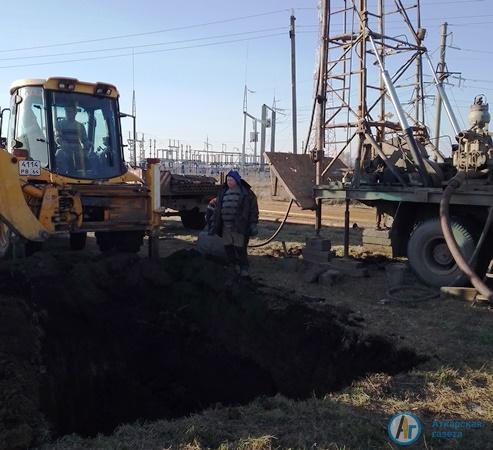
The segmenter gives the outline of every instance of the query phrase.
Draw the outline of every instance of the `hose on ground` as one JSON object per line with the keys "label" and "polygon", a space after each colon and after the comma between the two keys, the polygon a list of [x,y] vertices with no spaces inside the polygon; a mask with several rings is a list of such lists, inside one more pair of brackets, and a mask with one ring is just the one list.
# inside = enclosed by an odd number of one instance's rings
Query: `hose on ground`
{"label": "hose on ground", "polygon": [[393,287],[389,288],[386,292],[386,297],[391,300],[401,303],[409,303],[407,304],[422,302],[434,299],[439,297],[439,292],[434,291],[428,288],[412,285],[400,285]]}
{"label": "hose on ground", "polygon": [[248,247],[251,248],[256,248],[264,246],[268,244],[274,240],[280,232],[285,224],[288,218],[292,205],[294,201],[295,200],[291,199],[287,209],[284,217],[279,226],[272,236],[266,240],[260,243],[254,244],[249,244]]}
{"label": "hose on ground", "polygon": [[459,269],[470,279],[471,283],[481,295],[482,295],[491,302],[493,301],[493,292],[481,279],[473,270],[467,262],[461,252],[453,235],[450,223],[449,207],[450,199],[454,191],[460,187],[466,178],[466,172],[459,172],[449,183],[444,191],[443,196],[440,202],[440,222],[446,243]]}

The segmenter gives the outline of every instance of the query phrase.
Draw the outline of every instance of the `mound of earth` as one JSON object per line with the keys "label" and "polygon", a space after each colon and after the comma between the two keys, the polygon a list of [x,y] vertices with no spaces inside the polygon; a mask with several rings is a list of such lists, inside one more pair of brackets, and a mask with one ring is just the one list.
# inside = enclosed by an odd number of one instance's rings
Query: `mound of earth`
{"label": "mound of earth", "polygon": [[156,262],[125,254],[98,258],[69,254],[40,254],[22,261],[0,263],[0,449],[22,449],[59,435],[73,432],[86,435],[110,431],[120,423],[185,415],[216,403],[235,404],[247,402],[258,396],[268,396],[280,393],[292,398],[320,395],[340,388],[370,372],[396,373],[410,369],[423,359],[410,350],[397,347],[382,337],[366,334],[363,321],[348,310],[237,278],[221,264],[205,259],[194,251],[182,251]]}

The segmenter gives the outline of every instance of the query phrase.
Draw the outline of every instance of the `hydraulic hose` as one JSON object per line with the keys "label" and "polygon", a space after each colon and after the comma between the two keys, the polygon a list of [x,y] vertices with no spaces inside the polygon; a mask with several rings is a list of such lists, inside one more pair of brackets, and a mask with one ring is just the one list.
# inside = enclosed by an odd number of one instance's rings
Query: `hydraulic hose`
{"label": "hydraulic hose", "polygon": [[465,259],[453,235],[450,223],[449,208],[450,199],[454,191],[460,187],[466,178],[466,172],[459,172],[449,183],[444,192],[440,204],[440,222],[446,243],[459,269],[470,279],[471,283],[481,295],[491,302],[493,302],[493,292],[473,270]]}
{"label": "hydraulic hose", "polygon": [[486,219],[484,227],[472,256],[471,255],[470,262],[471,264],[475,263],[476,260],[479,253],[482,248],[491,225],[493,221],[493,207],[489,207],[487,219]]}
{"label": "hydraulic hose", "polygon": [[290,211],[291,208],[294,201],[295,200],[291,199],[283,219],[279,226],[272,236],[266,240],[260,243],[254,244],[249,244],[248,247],[251,248],[256,248],[264,246],[268,244],[274,240],[280,232],[285,224],[288,218]]}

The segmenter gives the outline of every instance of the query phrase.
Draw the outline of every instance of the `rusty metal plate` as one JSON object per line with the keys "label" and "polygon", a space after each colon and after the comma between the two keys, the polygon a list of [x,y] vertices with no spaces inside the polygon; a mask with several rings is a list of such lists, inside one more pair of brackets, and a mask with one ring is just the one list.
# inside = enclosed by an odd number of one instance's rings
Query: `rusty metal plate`
{"label": "rusty metal plate", "polygon": [[[315,183],[315,165],[308,154],[277,153],[269,152],[265,153],[268,163],[270,164],[271,176],[276,176],[289,195],[296,203],[300,207],[305,210],[308,209],[315,210],[315,205],[313,191]],[[327,183],[332,180],[341,180],[344,173],[348,168],[341,160],[337,160],[328,172],[324,176],[322,180],[322,184]],[[333,159],[325,156],[322,163],[322,171]]]}

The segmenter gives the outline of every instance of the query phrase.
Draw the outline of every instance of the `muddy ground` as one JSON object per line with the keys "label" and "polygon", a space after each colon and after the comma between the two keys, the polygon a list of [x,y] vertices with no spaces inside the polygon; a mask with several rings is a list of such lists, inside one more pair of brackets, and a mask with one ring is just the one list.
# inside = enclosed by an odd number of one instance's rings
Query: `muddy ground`
{"label": "muddy ground", "polygon": [[[0,266],[0,335],[0,443],[7,449],[40,445],[45,449],[110,449],[217,448],[226,449],[317,448],[338,449],[397,448],[386,436],[386,424],[391,414],[402,410],[414,412],[424,423],[424,435],[413,448],[488,448],[493,437],[492,312],[454,299],[436,299],[424,302],[397,302],[386,299],[385,267],[394,262],[382,256],[368,254],[361,246],[361,226],[351,230],[352,252],[368,268],[369,278],[345,277],[332,287],[302,282],[302,263],[284,258],[281,240],[294,255],[314,229],[307,225],[287,225],[274,244],[250,251],[252,282],[239,280],[216,261],[204,260],[193,252],[196,233],[185,230],[174,220],[166,222],[159,248],[164,258],[157,265],[131,255],[100,257],[91,238],[87,249],[76,255],[66,250],[67,243],[61,239],[50,243],[51,252],[32,257],[27,263]],[[460,439],[432,439],[432,421],[438,419],[480,420],[482,429],[466,430]],[[342,228],[325,227],[322,234],[331,239],[336,253],[342,254]],[[264,221],[257,242],[270,235],[278,225]],[[72,433],[56,441],[57,436]]]}
{"label": "muddy ground", "polygon": [[0,288],[3,292],[0,351],[2,362],[0,399],[2,403],[0,438],[4,443],[2,449],[20,449],[40,442],[40,438],[75,433],[86,435],[110,432],[121,423],[183,416],[217,403],[230,404],[246,403],[257,397],[281,394],[296,400],[340,389],[363,375],[379,372],[393,374],[410,369],[427,358],[377,335],[368,335],[362,318],[349,309],[325,304],[318,299],[303,298],[283,289],[273,289],[258,282],[240,279],[220,262],[208,260],[193,250],[183,250],[157,262],[130,255],[91,257],[61,252],[42,252],[24,261],[0,264]]}

